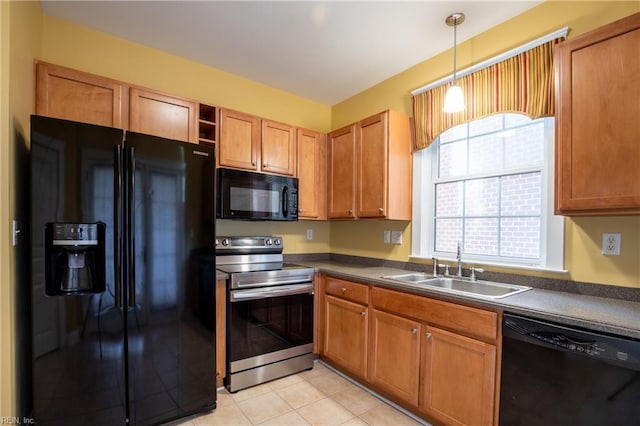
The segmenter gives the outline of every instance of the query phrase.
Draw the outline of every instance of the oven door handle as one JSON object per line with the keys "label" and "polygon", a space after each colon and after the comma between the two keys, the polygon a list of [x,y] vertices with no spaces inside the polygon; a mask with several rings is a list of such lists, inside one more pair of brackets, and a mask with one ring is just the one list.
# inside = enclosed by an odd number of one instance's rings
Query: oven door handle
{"label": "oven door handle", "polygon": [[286,285],[271,287],[265,287],[256,289],[244,290],[236,290],[230,291],[230,295],[229,299],[230,303],[243,301],[291,295],[309,293],[313,293],[314,287],[312,283],[304,283],[306,284]]}

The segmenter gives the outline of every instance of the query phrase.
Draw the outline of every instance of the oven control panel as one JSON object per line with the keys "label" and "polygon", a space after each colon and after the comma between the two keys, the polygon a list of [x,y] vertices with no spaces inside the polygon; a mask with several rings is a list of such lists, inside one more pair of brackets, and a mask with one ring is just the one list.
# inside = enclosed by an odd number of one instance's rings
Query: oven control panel
{"label": "oven control panel", "polygon": [[215,247],[218,254],[250,254],[273,253],[281,253],[283,249],[283,241],[281,237],[277,236],[218,236],[215,241]]}

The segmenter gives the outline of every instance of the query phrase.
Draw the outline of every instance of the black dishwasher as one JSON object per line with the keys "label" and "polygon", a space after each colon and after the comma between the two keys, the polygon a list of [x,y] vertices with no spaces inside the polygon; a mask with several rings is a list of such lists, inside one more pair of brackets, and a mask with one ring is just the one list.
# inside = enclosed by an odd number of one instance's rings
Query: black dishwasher
{"label": "black dishwasher", "polygon": [[600,333],[505,313],[503,317],[503,340],[500,409],[500,425],[543,425],[547,426],[590,425],[640,425],[640,340]]}

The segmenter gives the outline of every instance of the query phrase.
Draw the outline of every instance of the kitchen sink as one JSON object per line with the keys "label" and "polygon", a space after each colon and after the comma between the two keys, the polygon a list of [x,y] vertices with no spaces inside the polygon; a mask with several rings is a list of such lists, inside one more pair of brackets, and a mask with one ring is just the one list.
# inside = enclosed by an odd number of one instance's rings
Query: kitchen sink
{"label": "kitchen sink", "polygon": [[386,278],[399,281],[406,282],[412,282],[412,283],[425,281],[430,280],[435,278],[433,275],[424,273],[407,273],[405,274],[396,275],[388,276],[383,276],[383,278]]}
{"label": "kitchen sink", "polygon": [[422,273],[406,273],[408,274],[391,275],[382,277],[391,280],[423,286],[452,293],[472,295],[494,299],[501,298],[520,293],[531,289],[531,287],[480,280],[473,281],[462,277],[434,277],[433,275]]}

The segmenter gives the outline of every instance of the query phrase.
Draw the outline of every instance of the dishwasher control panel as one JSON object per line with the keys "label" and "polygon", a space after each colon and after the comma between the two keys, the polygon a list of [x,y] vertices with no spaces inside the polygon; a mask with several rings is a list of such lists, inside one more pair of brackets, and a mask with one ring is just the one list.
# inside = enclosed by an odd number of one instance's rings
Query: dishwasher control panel
{"label": "dishwasher control panel", "polygon": [[601,333],[593,331],[511,314],[505,313],[503,317],[503,337],[512,338],[545,347],[578,354],[592,358],[596,358],[600,361],[621,365],[627,368],[640,371],[640,341],[630,338]]}

